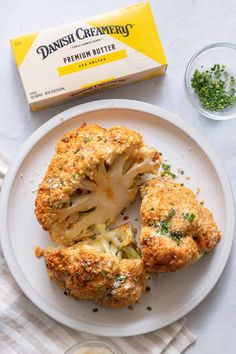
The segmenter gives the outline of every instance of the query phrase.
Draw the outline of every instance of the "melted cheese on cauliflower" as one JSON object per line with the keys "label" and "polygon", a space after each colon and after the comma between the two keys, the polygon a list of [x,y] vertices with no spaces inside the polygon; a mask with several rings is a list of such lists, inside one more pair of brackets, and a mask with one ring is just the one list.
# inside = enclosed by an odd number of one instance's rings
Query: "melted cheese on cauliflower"
{"label": "melted cheese on cauliflower", "polygon": [[105,230],[105,225],[100,226],[98,231],[100,234],[87,239],[69,247],[52,248],[48,248],[43,252],[48,274],[51,280],[56,283],[63,289],[65,294],[83,300],[94,300],[100,304],[107,307],[118,307],[129,306],[138,300],[144,291],[146,283],[146,276],[139,250],[133,237],[133,230],[131,225],[126,224],[109,231]]}

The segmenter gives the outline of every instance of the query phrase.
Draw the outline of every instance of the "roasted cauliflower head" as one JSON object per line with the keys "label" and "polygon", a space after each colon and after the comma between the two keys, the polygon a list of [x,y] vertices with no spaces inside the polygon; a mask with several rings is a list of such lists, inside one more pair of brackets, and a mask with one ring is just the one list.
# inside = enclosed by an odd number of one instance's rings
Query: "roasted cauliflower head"
{"label": "roasted cauliflower head", "polygon": [[147,272],[172,272],[182,268],[198,260],[204,254],[212,250],[221,237],[220,233],[210,211],[199,203],[194,193],[183,185],[167,178],[154,178],[147,183],[141,190],[142,201],[141,208],[142,229],[140,235],[140,242],[142,246],[142,252],[144,265]]}
{"label": "roasted cauliflower head", "polygon": [[44,251],[44,257],[48,274],[51,280],[56,283],[63,289],[65,294],[81,300],[94,300],[98,303],[106,307],[117,308],[131,305],[139,299],[145,289],[146,281],[145,273],[140,254],[133,237],[133,232],[132,228],[129,224],[125,224],[110,231],[106,231],[105,228],[100,226],[100,234],[79,242],[72,246],[55,249],[49,248]]}
{"label": "roasted cauliflower head", "polygon": [[64,135],[56,146],[56,150],[42,183],[40,184],[35,204],[35,213],[40,224],[50,233],[52,240],[66,246],[71,245],[85,237],[94,233],[96,226],[100,224],[110,225],[116,218],[120,212],[134,200],[138,189],[139,181],[139,176],[145,173],[155,174],[161,163],[160,155],[156,150],[145,147],[141,134],[124,127],[114,127],[106,129],[96,125],[84,125]]}

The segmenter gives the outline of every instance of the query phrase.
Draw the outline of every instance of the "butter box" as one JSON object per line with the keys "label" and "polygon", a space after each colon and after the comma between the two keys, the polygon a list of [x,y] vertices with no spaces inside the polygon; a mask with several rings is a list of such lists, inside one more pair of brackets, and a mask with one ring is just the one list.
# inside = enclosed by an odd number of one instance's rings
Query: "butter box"
{"label": "butter box", "polygon": [[159,38],[150,6],[148,2],[143,2],[132,6],[99,16],[31,34],[12,39],[10,41],[29,105],[33,111],[45,108],[87,95],[102,90],[122,86],[137,81],[146,79],[163,74],[167,66],[165,55]]}

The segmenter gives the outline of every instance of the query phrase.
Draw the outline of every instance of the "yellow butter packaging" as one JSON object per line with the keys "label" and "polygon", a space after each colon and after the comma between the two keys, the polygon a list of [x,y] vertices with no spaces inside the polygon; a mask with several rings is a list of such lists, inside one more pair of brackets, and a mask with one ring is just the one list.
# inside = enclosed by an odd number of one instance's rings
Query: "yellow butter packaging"
{"label": "yellow butter packaging", "polygon": [[54,28],[11,39],[11,44],[29,105],[33,111],[41,109],[105,89],[117,87],[163,74],[166,68],[167,63],[154,21],[149,2],[143,2],[132,6],[99,16]]}

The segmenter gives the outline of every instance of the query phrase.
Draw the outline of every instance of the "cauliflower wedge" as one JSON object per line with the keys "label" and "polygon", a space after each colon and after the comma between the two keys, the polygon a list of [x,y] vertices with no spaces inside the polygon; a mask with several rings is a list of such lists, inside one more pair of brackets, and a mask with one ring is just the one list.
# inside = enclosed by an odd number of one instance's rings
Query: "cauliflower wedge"
{"label": "cauliflower wedge", "polygon": [[194,193],[184,185],[165,178],[154,178],[145,185],[141,190],[142,198],[141,210],[142,228],[140,236],[140,240],[142,247],[143,260],[146,271],[151,272],[172,272],[184,267],[196,261],[205,253],[211,251],[221,238],[220,233],[210,211],[199,203]]}
{"label": "cauliflower wedge", "polygon": [[139,175],[146,173],[155,174],[161,163],[160,155],[156,150],[146,147],[140,134],[125,127],[114,127],[106,129],[96,125],[82,125],[81,127],[66,134],[62,137],[56,147],[56,152],[52,159],[45,176],[39,188],[35,204],[35,213],[40,224],[50,233],[52,240],[66,246],[72,245],[86,236],[93,234],[97,224],[103,224],[110,225],[117,217],[120,212],[134,200],[138,189]]}
{"label": "cauliflower wedge", "polygon": [[139,299],[145,289],[146,281],[145,273],[140,254],[133,237],[133,230],[130,224],[126,224],[109,231],[105,231],[105,225],[100,228],[100,234],[79,242],[71,247],[55,249],[49,248],[44,251],[44,257],[48,274],[51,280],[56,283],[63,289],[65,294],[81,300],[94,300],[98,303],[106,307],[117,308],[131,305]]}

